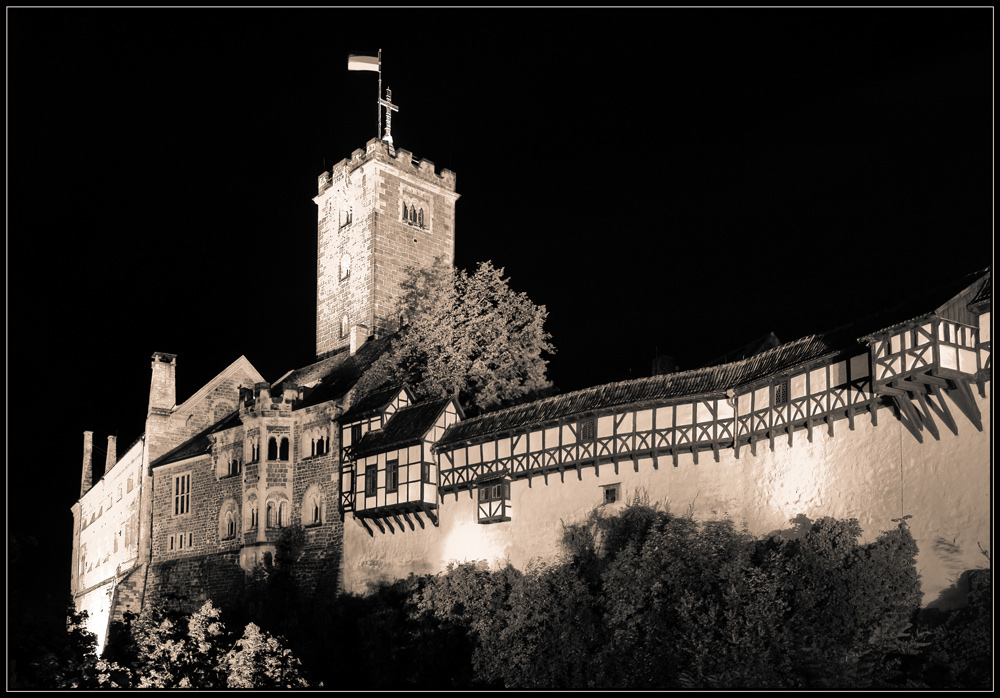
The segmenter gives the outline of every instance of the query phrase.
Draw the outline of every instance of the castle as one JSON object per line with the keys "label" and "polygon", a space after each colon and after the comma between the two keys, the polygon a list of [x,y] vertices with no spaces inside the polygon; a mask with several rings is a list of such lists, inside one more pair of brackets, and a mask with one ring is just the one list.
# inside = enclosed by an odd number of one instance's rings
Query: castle
{"label": "castle", "polygon": [[242,356],[178,405],[176,391],[177,356],[153,353],[145,433],[119,456],[114,437],[109,437],[103,477],[93,482],[93,433],[85,431],[81,494],[73,509],[72,594],[103,647],[109,622],[178,590],[193,601],[224,598],[256,564],[272,559],[283,527],[301,523],[307,540],[295,572],[306,590],[319,594],[363,591],[369,582],[440,571],[452,560],[508,560],[517,566],[558,553],[562,524],[580,520],[597,506],[613,512],[635,491],[702,519],[729,517],[758,535],[789,529],[790,521],[829,516],[857,518],[870,539],[905,515],[921,549],[918,560],[925,605],[935,600],[964,570],[981,565],[980,547],[990,540],[991,272],[985,270],[941,288],[911,294],[892,312],[827,334],[808,336],[737,361],[590,388],[468,418],[453,399],[416,402],[405,384],[362,394],[356,387],[366,369],[386,349],[399,322],[392,314],[405,267],[454,257],[456,175],[375,138],[318,179],[316,362],[268,381]]}

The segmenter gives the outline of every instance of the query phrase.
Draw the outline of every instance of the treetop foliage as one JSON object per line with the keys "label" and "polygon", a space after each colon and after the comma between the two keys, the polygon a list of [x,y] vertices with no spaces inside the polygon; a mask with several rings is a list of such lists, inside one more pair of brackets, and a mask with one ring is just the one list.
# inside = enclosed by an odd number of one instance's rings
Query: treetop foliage
{"label": "treetop foliage", "polygon": [[387,352],[374,363],[360,383],[362,392],[392,382],[408,385],[419,399],[455,396],[470,414],[494,407],[505,406],[530,396],[539,396],[552,386],[546,375],[547,361],[542,354],[555,354],[549,333],[543,328],[548,313],[544,306],[535,305],[525,293],[512,290],[502,268],[495,268],[490,261],[480,263],[473,274],[448,266],[439,257],[431,267],[408,268],[396,314],[405,318],[405,324]]}

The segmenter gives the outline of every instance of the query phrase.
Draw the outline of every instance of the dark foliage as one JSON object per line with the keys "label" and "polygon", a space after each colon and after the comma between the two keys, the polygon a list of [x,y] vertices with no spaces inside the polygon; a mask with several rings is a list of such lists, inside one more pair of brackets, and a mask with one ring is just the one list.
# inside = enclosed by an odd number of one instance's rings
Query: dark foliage
{"label": "dark foliage", "polygon": [[[243,594],[224,614],[209,604],[188,617],[174,607],[113,627],[104,658],[93,656],[93,640],[75,618],[63,650],[45,655],[43,663],[56,676],[57,686],[240,687],[304,686],[310,684],[345,690],[555,689],[670,689],[991,688],[991,578],[989,570],[973,572],[969,605],[940,618],[936,626],[910,627],[921,598],[915,568],[916,546],[904,521],[869,544],[859,544],[860,528],[855,520],[822,519],[799,528],[797,538],[756,537],[726,521],[701,522],[673,515],[638,495],[613,516],[597,510],[580,524],[564,527],[565,557],[519,571],[510,566],[491,571],[484,563],[463,563],[437,575],[416,576],[374,587],[362,595],[301,594],[294,575],[302,541],[301,531],[290,529],[278,544],[274,565],[263,565],[248,577]],[[225,625],[246,620],[246,630],[240,639],[226,632]]]}

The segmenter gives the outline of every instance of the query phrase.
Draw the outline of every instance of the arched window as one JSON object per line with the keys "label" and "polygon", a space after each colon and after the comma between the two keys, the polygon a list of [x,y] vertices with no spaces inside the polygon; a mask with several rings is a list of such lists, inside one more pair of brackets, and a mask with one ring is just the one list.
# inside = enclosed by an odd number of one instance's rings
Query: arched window
{"label": "arched window", "polygon": [[266,506],[266,524],[267,528],[274,528],[276,524],[276,520],[277,512],[274,503],[269,501]]}
{"label": "arched window", "polygon": [[258,508],[255,503],[251,509],[251,528],[256,528],[258,525]]}
{"label": "arched window", "polygon": [[322,493],[318,485],[312,484],[307,490],[302,502],[301,519],[302,526],[312,526],[322,524],[323,509],[322,504]]}
{"label": "arched window", "polygon": [[231,538],[235,537],[236,529],[235,518],[232,511],[228,511],[226,515],[226,528],[227,538]]}
{"label": "arched window", "polygon": [[416,223],[416,208],[415,206],[410,208],[410,222],[412,223]]}
{"label": "arched window", "polygon": [[402,218],[404,221],[407,220],[408,216],[408,209],[406,204],[404,201],[403,205],[402,214]]}
{"label": "arched window", "polygon": [[267,456],[268,460],[278,460],[278,446],[277,441],[275,437],[270,437],[268,441],[268,451]]}
{"label": "arched window", "polygon": [[418,223],[419,227],[423,228],[424,226],[424,212],[423,208],[420,208],[418,214]]}
{"label": "arched window", "polygon": [[344,338],[349,335],[349,321],[348,316],[345,312],[341,319],[341,337]]}
{"label": "arched window", "polygon": [[255,439],[250,442],[250,462],[257,462],[259,459],[258,449],[259,449],[258,443]]}
{"label": "arched window", "polygon": [[288,507],[288,503],[284,501],[279,504],[278,510],[278,527],[283,527],[288,525],[288,514],[289,516]]}
{"label": "arched window", "polygon": [[278,458],[280,460],[289,460],[289,441],[287,437],[282,437],[280,442],[280,446]]}

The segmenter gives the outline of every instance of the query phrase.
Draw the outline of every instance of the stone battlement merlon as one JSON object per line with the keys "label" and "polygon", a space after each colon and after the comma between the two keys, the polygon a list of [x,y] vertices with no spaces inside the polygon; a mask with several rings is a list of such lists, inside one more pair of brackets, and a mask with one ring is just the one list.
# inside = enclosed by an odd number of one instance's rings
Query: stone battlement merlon
{"label": "stone battlement merlon", "polygon": [[454,192],[456,187],[456,174],[446,168],[442,168],[440,172],[436,171],[435,164],[429,160],[415,158],[410,151],[400,148],[391,153],[386,142],[373,138],[366,144],[366,148],[353,151],[350,158],[341,160],[329,170],[318,176],[318,196],[332,185],[332,181],[345,173],[353,171],[367,162],[374,160],[390,163],[417,177],[450,191]]}

